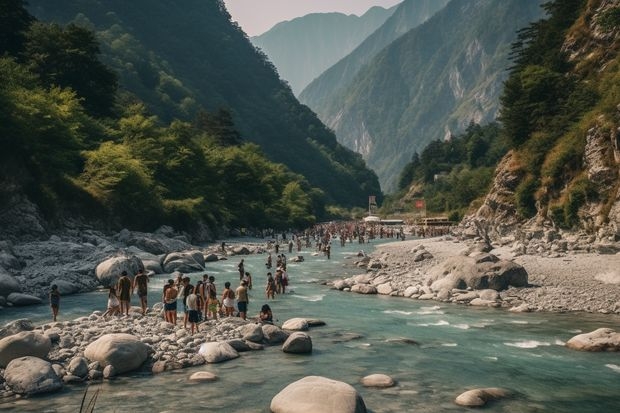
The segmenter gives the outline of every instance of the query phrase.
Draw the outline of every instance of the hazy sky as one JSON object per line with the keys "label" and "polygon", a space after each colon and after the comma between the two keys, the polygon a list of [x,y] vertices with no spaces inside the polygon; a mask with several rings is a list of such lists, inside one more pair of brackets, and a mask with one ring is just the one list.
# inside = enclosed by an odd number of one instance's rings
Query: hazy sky
{"label": "hazy sky", "polygon": [[403,0],[224,0],[232,19],[238,23],[249,36],[262,34],[279,22],[312,13],[323,12],[341,12],[347,14],[361,15],[371,7],[377,5],[386,8],[390,7],[401,2]]}

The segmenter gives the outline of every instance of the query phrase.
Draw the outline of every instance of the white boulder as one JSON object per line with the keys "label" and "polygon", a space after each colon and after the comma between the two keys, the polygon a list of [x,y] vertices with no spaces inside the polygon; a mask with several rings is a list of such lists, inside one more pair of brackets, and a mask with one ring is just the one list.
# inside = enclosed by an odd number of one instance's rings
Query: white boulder
{"label": "white boulder", "polygon": [[29,356],[13,359],[8,365],[4,373],[4,378],[9,388],[16,393],[29,395],[50,392],[58,390],[62,388],[62,381],[58,376],[52,367],[51,363],[36,357]]}
{"label": "white boulder", "polygon": [[346,383],[319,376],[308,376],[290,384],[278,393],[271,401],[270,408],[273,413],[363,413],[367,412],[363,399],[352,386]]}
{"label": "white boulder", "polygon": [[208,342],[201,345],[198,353],[203,356],[206,362],[211,363],[217,363],[230,360],[239,357],[239,353],[227,342]]}
{"label": "white boulder", "polygon": [[141,341],[136,337],[132,335],[123,333],[112,333],[103,336],[88,345],[84,352],[84,356],[92,362],[97,361],[102,367],[112,366],[115,374],[120,374],[138,369],[146,360],[151,350],[149,346]]}
{"label": "white boulder", "polygon": [[0,367],[2,368],[7,366],[11,360],[26,356],[33,356],[39,358],[45,358],[48,354],[51,348],[51,341],[49,337],[34,331],[22,331],[22,332],[6,337],[0,340]]}

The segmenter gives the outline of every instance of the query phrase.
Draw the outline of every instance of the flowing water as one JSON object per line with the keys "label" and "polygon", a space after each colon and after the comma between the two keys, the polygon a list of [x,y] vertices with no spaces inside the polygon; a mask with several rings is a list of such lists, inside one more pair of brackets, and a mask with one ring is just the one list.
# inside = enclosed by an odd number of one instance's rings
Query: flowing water
{"label": "flowing water", "polygon": [[[160,412],[167,411],[268,412],[271,398],[288,384],[307,375],[321,375],[351,384],[360,392],[370,412],[459,412],[469,410],[453,404],[454,397],[467,390],[479,387],[502,387],[513,391],[513,397],[490,404],[485,412],[620,412],[620,353],[587,353],[568,350],[563,345],[571,336],[601,327],[620,328],[620,317],[611,315],[512,313],[499,309],[484,309],[434,302],[391,297],[358,295],[331,290],[319,282],[361,272],[350,267],[360,246],[350,243],[344,249],[334,244],[331,260],[304,251],[305,262],[288,264],[292,291],[270,302],[278,325],[292,317],[320,318],[328,325],[309,330],[314,344],[312,356],[282,354],[279,346],[242,354],[240,358],[222,363],[175,371],[158,375],[134,374],[91,386],[89,391],[100,390],[95,412]],[[87,385],[70,385],[58,393],[17,400],[0,400],[0,411],[41,412],[77,412]],[[106,306],[105,292],[67,296],[62,298],[60,320],[67,320]],[[248,313],[255,315],[264,302],[265,254],[245,257],[245,268],[253,274],[254,288]],[[237,256],[225,261],[208,264],[206,271],[215,277],[219,292],[225,280],[238,285]],[[0,324],[25,316],[40,323],[49,319],[49,309],[45,306],[0,311]],[[359,384],[361,378],[372,373],[390,374],[398,383],[390,389],[369,389]],[[204,370],[215,373],[220,379],[209,383],[189,383],[191,373]],[[150,304],[159,300],[166,276],[157,276],[150,284]],[[193,283],[202,275],[193,273]]]}

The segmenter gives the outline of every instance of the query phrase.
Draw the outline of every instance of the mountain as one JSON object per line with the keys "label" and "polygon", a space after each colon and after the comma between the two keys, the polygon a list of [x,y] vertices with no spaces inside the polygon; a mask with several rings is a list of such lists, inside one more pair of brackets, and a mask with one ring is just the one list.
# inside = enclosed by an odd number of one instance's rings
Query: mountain
{"label": "mountain", "polygon": [[93,29],[97,34],[103,54],[102,60],[118,73],[120,86],[129,92],[126,103],[131,104],[133,94],[146,103],[148,110],[167,123],[174,119],[193,120],[201,107],[213,113],[222,107],[228,111],[245,141],[257,143],[271,160],[285,164],[293,171],[304,176],[312,186],[320,188],[325,192],[327,202],[347,206],[364,205],[369,194],[380,194],[380,188],[375,174],[368,169],[360,156],[338,144],[334,135],[308,108],[300,104],[286,84],[282,82],[273,66],[262,53],[257,51],[240,28],[233,23],[222,0],[186,0],[181,8],[175,1],[71,0],[60,2],[32,0],[29,9],[40,20],[63,23],[72,22]]}
{"label": "mountain", "polygon": [[305,88],[300,95],[300,101],[313,109],[321,118],[323,114],[322,108],[337,96],[339,92],[347,87],[353,80],[358,71],[363,67],[386,46],[413,28],[421,24],[446,5],[449,0],[404,0],[382,26],[373,33],[348,55],[327,70]]}
{"label": "mountain", "polygon": [[491,188],[482,205],[470,218],[481,224],[490,236],[503,236],[514,230],[534,228],[548,241],[560,239],[559,229],[578,229],[588,234],[578,241],[580,249],[589,247],[594,239],[602,240],[605,244],[620,240],[620,110],[617,103],[620,91],[620,0],[558,0],[545,5],[549,17],[531,25],[521,33],[513,49],[513,66],[502,93],[500,118],[506,136],[512,145],[497,167]]}
{"label": "mountain", "polygon": [[357,73],[354,79],[345,89],[341,89],[320,107],[313,107],[326,124],[335,131],[341,143],[363,155],[369,166],[378,174],[383,190],[390,192],[395,190],[399,174],[406,163],[432,141],[445,138],[464,129],[472,120],[482,123],[496,119],[499,103],[499,95],[507,73],[510,45],[516,38],[518,30],[542,15],[541,0],[474,0],[468,1],[452,0],[449,4],[423,24],[405,34],[385,48]]}
{"label": "mountain", "polygon": [[338,13],[314,13],[288,21],[279,23],[264,34],[250,38],[251,42],[265,52],[278,70],[280,76],[288,82],[296,96],[314,79],[324,71],[349,53],[386,21],[396,9],[395,6],[389,9],[378,7],[371,7],[363,16],[349,15]]}

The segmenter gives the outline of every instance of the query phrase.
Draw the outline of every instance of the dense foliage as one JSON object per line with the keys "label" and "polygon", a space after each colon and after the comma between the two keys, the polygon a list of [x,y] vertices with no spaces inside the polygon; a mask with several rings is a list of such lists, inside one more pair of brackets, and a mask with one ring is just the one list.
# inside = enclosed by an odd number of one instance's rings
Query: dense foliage
{"label": "dense foliage", "polygon": [[[601,125],[618,117],[614,108],[620,88],[617,53],[615,47],[601,46],[605,52],[590,52],[588,57],[577,61],[569,60],[569,50],[564,47],[567,37],[578,37],[577,33],[585,33],[593,14],[584,15],[584,10],[597,2],[582,0],[550,1],[545,6],[547,18],[531,25],[520,32],[518,41],[513,46],[513,66],[502,96],[501,120],[504,126],[505,135],[515,149],[525,178],[517,187],[515,203],[521,216],[528,218],[540,212],[549,217],[559,226],[569,228],[579,224],[578,210],[589,201],[603,201],[607,196],[602,188],[598,188],[585,177],[583,164],[586,132],[596,124]],[[619,12],[616,5],[600,16],[601,29],[614,30],[609,24]],[[601,65],[601,59],[607,59],[607,64]]]}
{"label": "dense foliage", "polygon": [[411,200],[415,198],[425,198],[427,211],[431,214],[448,214],[452,220],[459,220],[467,210],[471,203],[485,195],[489,188],[492,179],[495,166],[508,149],[506,142],[500,135],[500,126],[494,123],[484,126],[471,123],[463,134],[446,141],[433,141],[425,148],[420,155],[416,153],[410,163],[404,168],[399,181],[399,193],[386,199],[385,210],[398,210],[411,213],[413,204]]}
{"label": "dense foliage", "polygon": [[257,145],[242,141],[229,112],[222,110],[215,112],[199,111],[193,123],[177,120],[167,124],[149,112],[136,98],[117,92],[114,74],[98,60],[98,45],[92,33],[83,28],[38,22],[25,12],[22,1],[14,1],[10,10],[0,8],[0,21],[19,14],[23,22],[20,36],[11,35],[14,25],[0,26],[0,39],[4,40],[0,65],[0,163],[1,167],[0,204],[16,193],[26,193],[50,219],[77,215],[102,222],[111,227],[125,226],[136,229],[152,229],[165,223],[191,231],[200,222],[208,224],[212,229],[224,227],[303,227],[313,223],[325,214],[325,194],[282,164],[269,161]]}
{"label": "dense foliage", "polygon": [[[222,0],[186,0],[182,5],[167,1],[135,0],[66,0],[58,3],[45,0],[30,0],[30,11],[41,20],[65,24],[71,23],[92,29],[101,43],[102,61],[118,73],[120,86],[145,104],[148,111],[167,123],[177,119],[192,123],[201,109],[217,115],[223,107],[244,141],[257,143],[271,161],[285,164],[293,171],[304,176],[311,186],[323,188],[327,202],[348,206],[363,205],[369,194],[381,195],[377,176],[368,169],[360,156],[338,144],[333,133],[320,122],[313,112],[299,103],[264,54],[255,49],[241,29],[231,20]],[[121,96],[123,106],[130,106],[133,97],[125,95]],[[237,138],[228,134],[225,139]]]}

